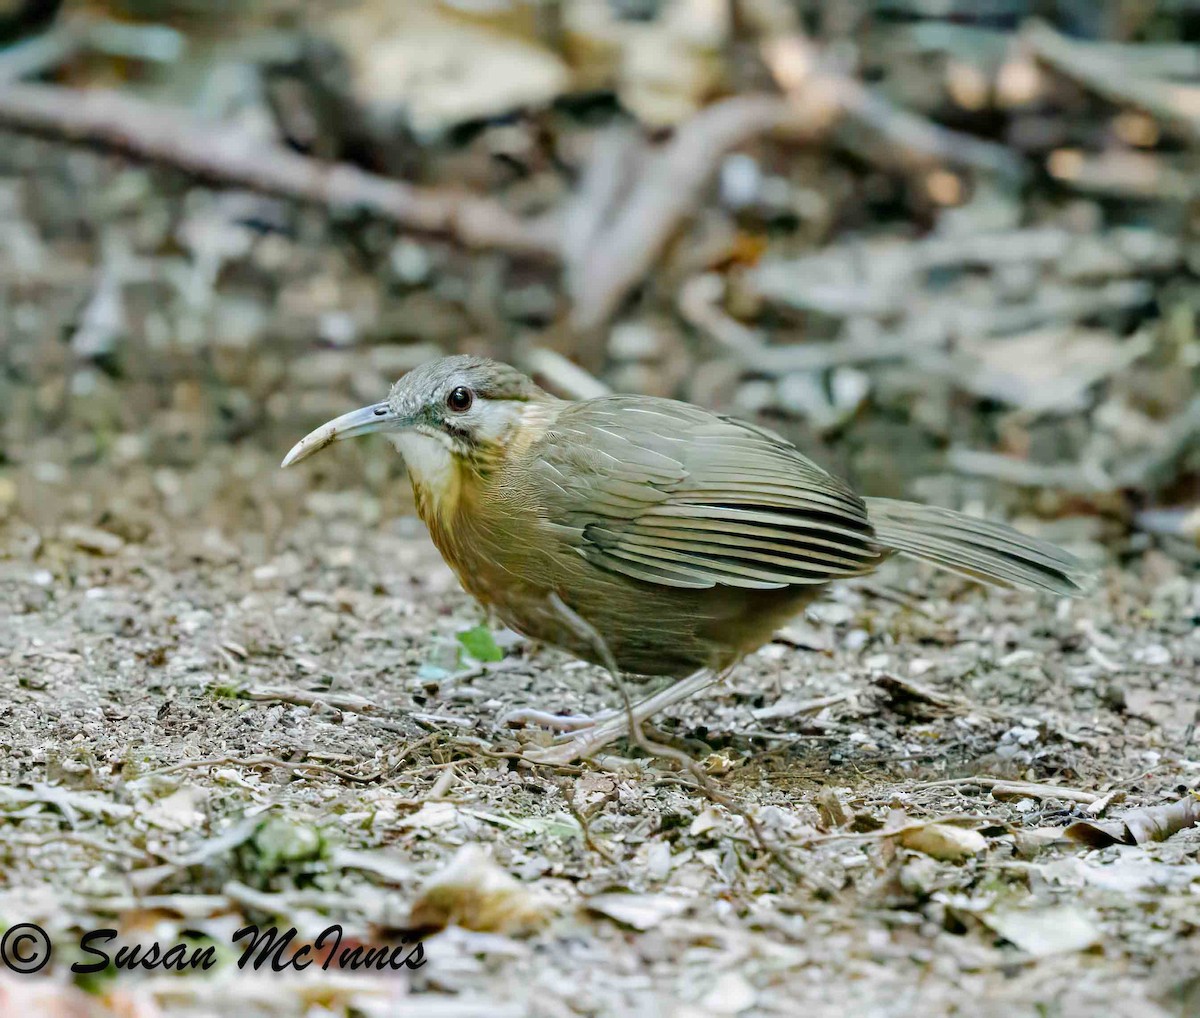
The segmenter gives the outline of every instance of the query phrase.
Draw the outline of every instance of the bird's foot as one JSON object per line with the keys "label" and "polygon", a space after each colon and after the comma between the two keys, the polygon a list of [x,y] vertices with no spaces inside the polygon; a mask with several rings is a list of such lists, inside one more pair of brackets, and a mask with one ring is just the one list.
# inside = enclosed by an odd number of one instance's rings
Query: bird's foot
{"label": "bird's foot", "polygon": [[590,758],[605,747],[627,735],[629,731],[627,716],[623,712],[606,720],[558,737],[551,746],[525,749],[523,755],[531,762],[558,766],[569,764],[577,760]]}
{"label": "bird's foot", "polygon": [[598,720],[587,715],[560,715],[532,708],[519,708],[507,712],[499,718],[497,724],[501,726],[520,725],[534,725],[562,732],[572,732],[593,727]]}
{"label": "bird's foot", "polygon": [[688,698],[716,681],[716,676],[707,671],[702,671],[673,684],[626,710],[619,710],[585,728],[559,736],[550,747],[524,750],[524,757],[534,763],[562,765],[594,756],[599,750],[630,734],[630,722],[639,725],[663,710]]}

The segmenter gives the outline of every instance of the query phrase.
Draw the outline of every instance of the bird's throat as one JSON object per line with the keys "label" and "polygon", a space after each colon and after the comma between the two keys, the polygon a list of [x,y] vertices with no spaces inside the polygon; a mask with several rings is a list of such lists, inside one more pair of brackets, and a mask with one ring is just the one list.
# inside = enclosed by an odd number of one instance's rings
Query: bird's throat
{"label": "bird's throat", "polygon": [[427,524],[448,519],[457,507],[462,489],[464,465],[449,440],[439,435],[427,434],[413,430],[408,430],[389,435],[390,439],[403,457],[412,483],[419,513]]}

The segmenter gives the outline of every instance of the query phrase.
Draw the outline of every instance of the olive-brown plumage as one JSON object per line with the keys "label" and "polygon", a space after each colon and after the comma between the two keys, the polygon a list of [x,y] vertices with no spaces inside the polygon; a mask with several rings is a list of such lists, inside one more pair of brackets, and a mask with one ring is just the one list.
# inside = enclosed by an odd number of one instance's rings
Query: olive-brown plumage
{"label": "olive-brown plumage", "polygon": [[759,646],[835,579],[869,573],[892,552],[906,553],[984,582],[1072,596],[1080,592],[1087,572],[1073,556],[1003,525],[911,503],[863,498],[772,432],[686,403],[648,397],[614,396],[575,402],[556,399],[509,366],[479,358],[448,357],[419,368],[396,383],[386,402],[344,416],[301,440],[284,461],[289,464],[344,436],[386,430],[406,458],[419,510],[437,546],[466,589],[516,631],[599,663],[604,654],[569,617],[573,612],[598,634],[621,669],[635,675],[684,675],[700,669],[723,669]]}
{"label": "olive-brown plumage", "polygon": [[[514,630],[582,657],[636,675],[684,676],[696,671],[718,672],[758,647],[836,578],[867,574],[892,553],[903,553],[993,585],[1071,596],[1085,591],[1088,571],[1069,553],[1000,524],[914,503],[861,497],[773,432],[684,403],[645,396],[609,396],[577,402],[556,399],[510,366],[480,358],[450,356],[420,367],[396,382],[386,401],[345,415],[302,438],[282,462],[285,467],[342,438],[384,430],[405,457],[420,517],[463,586]],[[601,725],[581,743],[545,757],[558,763],[600,747],[620,732]],[[646,715],[703,686],[694,678],[645,702]]]}
{"label": "olive-brown plumage", "polygon": [[346,414],[308,435],[287,454],[285,467],[337,440],[374,431],[385,431],[405,458],[419,511],[435,543],[465,588],[515,630],[589,660],[635,675],[690,676],[619,715],[535,752],[541,763],[563,763],[595,752],[638,722],[702,689],[715,675],[761,644],[836,579],[870,572],[891,553],[905,553],[983,582],[1065,595],[1082,593],[1088,575],[1080,563],[1062,550],[1004,526],[946,510],[893,500],[862,498],[774,433],[688,404],[649,397],[615,396],[576,402],[559,400],[507,365],[480,358],[448,357],[417,368],[395,384],[386,401]]}

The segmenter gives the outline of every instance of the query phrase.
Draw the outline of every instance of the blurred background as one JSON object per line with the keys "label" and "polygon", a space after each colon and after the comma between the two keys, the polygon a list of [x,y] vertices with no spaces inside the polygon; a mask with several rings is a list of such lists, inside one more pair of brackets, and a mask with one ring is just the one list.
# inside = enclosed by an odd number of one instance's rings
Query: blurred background
{"label": "blurred background", "polygon": [[278,457],[313,425],[379,397],[408,368],[442,352],[478,351],[517,363],[562,396],[626,390],[687,399],[769,424],[866,491],[1027,518],[1059,541],[1104,540],[1126,550],[1162,540],[1191,562],[1200,528],[1200,422],[1196,210],[1200,98],[1200,4],[1192,0],[831,0],[445,0],[416,3],[217,0],[2,0],[0,29],[0,518],[43,525],[72,517],[133,542],[178,517],[271,535],[305,508],[307,485],[356,499],[365,520],[402,507],[401,462],[361,442],[283,476]]}

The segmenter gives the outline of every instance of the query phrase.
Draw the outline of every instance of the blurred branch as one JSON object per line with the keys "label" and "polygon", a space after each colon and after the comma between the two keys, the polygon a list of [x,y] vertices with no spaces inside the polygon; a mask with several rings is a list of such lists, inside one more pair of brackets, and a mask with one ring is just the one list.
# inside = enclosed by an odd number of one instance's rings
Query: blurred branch
{"label": "blurred branch", "polygon": [[[956,59],[982,59],[994,64],[1003,60],[1013,39],[1013,33],[1001,29],[955,23],[941,20],[911,22],[895,29],[887,36],[888,44],[915,53],[940,53]],[[1133,43],[1102,40],[1084,40],[1073,39],[1071,45],[1086,47],[1089,52],[1123,66],[1127,72],[1159,78],[1200,78],[1200,47],[1190,43]]]}
{"label": "blurred branch", "polygon": [[1110,47],[1097,47],[1091,44],[1068,39],[1043,22],[1034,21],[1023,30],[1022,37],[1038,59],[1061,74],[1074,80],[1103,98],[1118,105],[1134,106],[1180,131],[1192,139],[1200,138],[1200,87],[1177,84],[1136,75],[1130,62],[1115,55]]}
{"label": "blurred branch", "polygon": [[[843,318],[861,315],[884,319],[908,318],[924,332],[946,330],[969,335],[993,335],[1020,331],[1046,324],[1073,322],[1107,311],[1127,311],[1153,299],[1153,286],[1146,279],[1124,277],[1173,269],[1182,261],[1182,247],[1171,238],[1148,230],[1114,230],[1098,236],[1075,236],[1056,228],[1031,228],[963,236],[935,236],[913,241],[852,242],[835,245],[798,258],[765,261],[745,274],[743,282],[754,295],[793,308]],[[934,271],[961,271],[971,266],[1053,265],[1063,266],[1058,273],[1070,282],[1045,281],[1022,302],[990,294],[974,299],[929,293],[924,275]]]}
{"label": "blurred branch", "polygon": [[60,67],[85,50],[94,50],[109,56],[147,62],[172,63],[182,58],[187,42],[181,33],[167,26],[129,23],[82,14],[61,18],[51,27],[41,34],[0,49],[0,83],[6,83],[46,73]]}
{"label": "blurred branch", "polygon": [[1109,492],[1116,488],[1116,482],[1097,464],[1062,463],[1056,464],[1041,464],[998,453],[953,446],[947,451],[947,463],[950,469],[967,475],[988,478],[1012,485],[1062,490],[1084,494]]}
{"label": "blurred branch", "polygon": [[1025,163],[1007,148],[944,128],[895,104],[851,78],[823,67],[817,49],[798,35],[766,44],[763,55],[788,98],[753,94],[729,98],[709,106],[679,128],[673,139],[652,156],[625,201],[616,208],[606,229],[602,224],[607,208],[618,199],[630,153],[618,140],[602,146],[565,221],[572,226],[566,240],[567,286],[574,299],[573,325],[583,331],[601,326],[645,275],[678,228],[691,214],[724,155],[757,136],[783,129],[811,138],[837,128],[840,122],[865,130],[866,137],[846,143],[877,163],[907,170],[952,165],[984,171],[1012,179],[1023,178]]}
{"label": "blurred branch", "polygon": [[725,281],[714,272],[691,277],[680,290],[678,308],[684,320],[732,354],[742,367],[757,374],[776,376],[799,371],[819,371],[837,367],[892,360],[909,360],[934,351],[922,351],[905,335],[884,337],[848,338],[827,342],[769,345],[765,334],[742,323],[725,312],[718,303],[724,293]]}
{"label": "blurred branch", "polygon": [[469,246],[500,249],[530,255],[555,256],[558,250],[557,229],[547,220],[523,220],[492,200],[462,193],[418,188],[340,163],[326,163],[251,137],[224,124],[201,121],[184,110],[148,102],[103,89],[84,91],[44,84],[7,84],[0,92],[0,125],[65,139],[102,145],[141,159],[163,163],[214,182],[241,186],[342,211],[360,210],[406,229],[451,236]]}
{"label": "blurred branch", "polygon": [[0,85],[43,73],[64,63],[81,50],[85,44],[84,34],[73,23],[57,26],[42,34],[0,49]]}
{"label": "blurred branch", "polygon": [[1173,165],[1161,154],[1114,148],[1095,155],[1074,149],[1062,150],[1051,154],[1046,167],[1052,177],[1082,193],[1134,201],[1189,202],[1200,193],[1200,182],[1184,168]]}
{"label": "blurred branch", "polygon": [[810,113],[824,106],[831,131],[840,132],[843,144],[876,163],[905,170],[938,168],[946,165],[983,171],[1019,181],[1027,174],[1024,162],[1007,147],[946,128],[891,102],[888,98],[848,75],[831,68],[815,45],[802,35],[796,34],[764,43],[763,57],[779,85],[798,107]]}
{"label": "blurred branch", "polygon": [[564,213],[562,225],[562,254],[567,267],[567,289],[577,293],[583,282],[573,276],[587,264],[589,248],[597,239],[620,202],[626,198],[635,178],[638,163],[645,155],[643,139],[636,131],[617,127],[601,133],[593,145],[577,188]]}
{"label": "blurred branch", "polygon": [[[705,108],[680,127],[672,140],[651,157],[625,202],[617,209],[611,223],[592,237],[592,243],[582,245],[575,260],[567,266],[568,285],[574,299],[573,325],[584,331],[600,326],[616,311],[624,297],[643,279],[677,229],[694,210],[724,154],[758,136],[795,123],[796,119],[790,102],[768,94],[730,97]],[[607,196],[610,190],[597,184],[596,190]],[[579,213],[570,218],[585,218]]]}
{"label": "blurred branch", "polygon": [[585,400],[609,395],[613,392],[610,387],[561,354],[548,348],[522,343],[518,353],[519,365],[533,378],[548,385],[551,391],[568,399]]}
{"label": "blurred branch", "polygon": [[1144,455],[1127,461],[1117,468],[1117,479],[1122,486],[1142,490],[1159,486],[1169,478],[1177,461],[1193,449],[1200,438],[1200,395],[1197,395],[1177,414],[1165,424],[1156,448]]}

